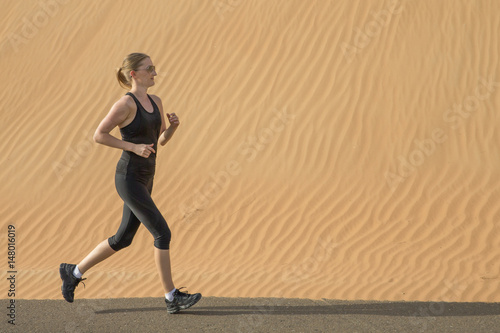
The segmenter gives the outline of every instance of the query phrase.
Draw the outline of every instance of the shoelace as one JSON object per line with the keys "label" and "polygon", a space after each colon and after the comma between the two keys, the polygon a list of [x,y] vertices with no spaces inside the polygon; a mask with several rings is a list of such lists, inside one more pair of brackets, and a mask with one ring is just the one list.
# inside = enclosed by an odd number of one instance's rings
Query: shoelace
{"label": "shoelace", "polygon": [[178,287],[176,293],[179,294],[188,296],[186,295],[188,295],[188,291],[186,289],[186,292],[179,291],[184,288],[184,289],[187,287],[180,287],[179,289]]}
{"label": "shoelace", "polygon": [[76,285],[75,286],[75,287],[78,286],[78,285],[80,282],[84,285],[84,289],[86,287],[84,282],[82,282],[88,278],[81,278],[83,279],[79,279]]}

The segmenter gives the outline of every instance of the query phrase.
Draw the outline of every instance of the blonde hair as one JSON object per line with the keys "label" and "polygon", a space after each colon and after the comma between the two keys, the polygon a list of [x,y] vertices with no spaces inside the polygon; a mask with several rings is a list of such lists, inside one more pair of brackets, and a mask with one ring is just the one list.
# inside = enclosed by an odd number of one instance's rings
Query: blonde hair
{"label": "blonde hair", "polygon": [[117,79],[120,85],[121,86],[126,89],[130,89],[132,86],[132,84],[130,72],[137,70],[141,63],[145,59],[150,57],[143,53],[132,53],[127,55],[123,61],[121,67],[117,69],[116,74]]}

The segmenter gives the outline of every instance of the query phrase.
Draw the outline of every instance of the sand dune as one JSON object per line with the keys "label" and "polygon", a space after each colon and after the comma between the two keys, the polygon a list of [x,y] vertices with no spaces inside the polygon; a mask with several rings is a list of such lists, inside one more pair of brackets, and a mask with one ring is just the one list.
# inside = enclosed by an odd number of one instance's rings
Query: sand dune
{"label": "sand dune", "polygon": [[[7,225],[16,225],[17,298],[60,299],[58,268],[59,262],[77,262],[99,242],[115,233],[121,218],[122,203],[115,190],[113,174],[121,152],[92,142],[92,133],[112,105],[126,91],[119,87],[113,73],[127,53],[138,51],[148,53],[159,70],[156,84],[149,92],[160,96],[167,112],[177,112],[182,124],[170,143],[159,151],[153,197],[172,229],[173,274],[176,284],[212,297],[286,297],[339,299],[500,302],[499,233],[496,224],[499,218],[500,115],[499,21],[497,1],[254,1],[223,1],[81,2],[65,0],[45,0],[4,3],[0,33],[0,55],[5,82],[0,90],[1,138],[2,251],[7,249]],[[141,227],[132,245],[87,273],[86,287],[77,289],[79,298],[153,297],[162,293],[153,258],[152,237]]]}

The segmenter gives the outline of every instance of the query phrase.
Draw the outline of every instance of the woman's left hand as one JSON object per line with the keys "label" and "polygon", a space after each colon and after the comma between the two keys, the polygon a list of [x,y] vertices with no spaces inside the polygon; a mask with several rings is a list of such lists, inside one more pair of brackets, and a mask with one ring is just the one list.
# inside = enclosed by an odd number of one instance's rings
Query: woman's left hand
{"label": "woman's left hand", "polygon": [[166,114],[169,122],[171,126],[175,127],[179,126],[180,123],[178,118],[176,114],[174,113],[170,114],[168,113]]}

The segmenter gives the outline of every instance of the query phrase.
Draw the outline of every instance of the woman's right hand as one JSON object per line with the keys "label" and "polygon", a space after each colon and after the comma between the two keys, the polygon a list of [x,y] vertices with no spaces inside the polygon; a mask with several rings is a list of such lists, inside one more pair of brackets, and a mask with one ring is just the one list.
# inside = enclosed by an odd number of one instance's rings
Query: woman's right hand
{"label": "woman's right hand", "polygon": [[155,153],[155,151],[153,148],[154,144],[135,144],[133,152],[137,155],[146,158],[148,158],[149,157],[151,153]]}

